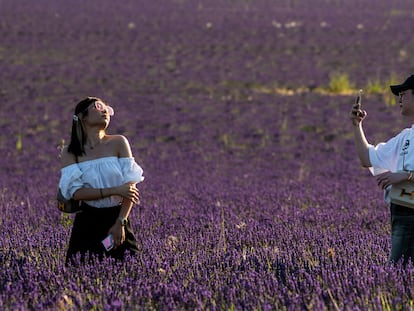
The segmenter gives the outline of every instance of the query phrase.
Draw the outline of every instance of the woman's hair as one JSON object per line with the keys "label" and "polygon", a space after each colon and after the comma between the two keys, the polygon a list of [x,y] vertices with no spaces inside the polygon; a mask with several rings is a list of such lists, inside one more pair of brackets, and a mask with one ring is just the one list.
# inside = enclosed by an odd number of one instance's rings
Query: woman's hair
{"label": "woman's hair", "polygon": [[68,146],[68,152],[72,153],[77,157],[81,156],[85,153],[84,146],[86,142],[87,136],[84,127],[82,123],[82,118],[88,115],[88,107],[95,102],[101,100],[96,97],[87,97],[81,101],[76,105],[72,123],[71,138],[70,142]]}

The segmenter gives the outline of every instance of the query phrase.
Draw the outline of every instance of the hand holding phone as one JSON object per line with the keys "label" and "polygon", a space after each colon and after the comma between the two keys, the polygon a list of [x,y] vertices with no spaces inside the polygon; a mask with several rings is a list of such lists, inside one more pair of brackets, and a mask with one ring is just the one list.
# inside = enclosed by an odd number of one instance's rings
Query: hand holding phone
{"label": "hand holding phone", "polygon": [[354,125],[358,125],[367,115],[366,111],[362,110],[362,95],[363,91],[361,88],[358,93],[357,97],[350,113],[350,115],[349,115]]}
{"label": "hand holding phone", "polygon": [[114,240],[112,234],[109,234],[105,239],[101,241],[101,242],[105,248],[107,250],[105,251],[110,251],[114,246]]}

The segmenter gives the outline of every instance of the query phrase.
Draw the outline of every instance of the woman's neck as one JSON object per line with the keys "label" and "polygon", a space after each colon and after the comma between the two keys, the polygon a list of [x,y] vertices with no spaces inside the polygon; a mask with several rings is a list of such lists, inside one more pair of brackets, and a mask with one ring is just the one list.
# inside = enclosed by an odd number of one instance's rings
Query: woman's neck
{"label": "woman's neck", "polygon": [[100,129],[89,128],[87,132],[87,138],[86,143],[85,145],[92,149],[94,148],[101,143],[106,134],[104,130]]}

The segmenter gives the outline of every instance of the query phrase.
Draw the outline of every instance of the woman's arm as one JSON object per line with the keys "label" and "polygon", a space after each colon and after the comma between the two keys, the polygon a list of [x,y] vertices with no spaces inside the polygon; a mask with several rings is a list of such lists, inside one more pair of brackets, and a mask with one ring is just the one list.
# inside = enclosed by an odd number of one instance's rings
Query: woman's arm
{"label": "woman's arm", "polygon": [[125,240],[125,231],[124,226],[127,221],[128,218],[133,206],[133,202],[127,199],[123,200],[121,209],[118,218],[114,224],[110,229],[108,233],[108,234],[112,234],[112,235],[114,239],[115,248],[121,245]]}
{"label": "woman's arm", "polygon": [[73,195],[73,199],[78,200],[97,200],[114,195],[118,195],[123,197],[125,199],[129,200],[134,203],[139,203],[139,193],[137,189],[134,184],[128,183],[122,184],[124,185],[114,187],[106,188],[101,188],[97,189],[93,188],[82,188],[77,190]]}
{"label": "woman's arm", "polygon": [[[93,188],[82,188],[77,190],[73,195],[73,199],[78,200],[97,200],[114,195],[118,195],[122,197],[135,203],[139,203],[139,193],[137,188],[129,183],[124,184],[119,186],[114,187],[97,189]],[[61,166],[62,168],[76,163],[75,156],[67,151],[67,147],[63,147],[61,154]]]}
{"label": "woman's arm", "polygon": [[[112,234],[114,238],[115,248],[122,244],[125,240],[125,231],[123,225],[124,221],[127,220],[132,209],[134,203],[139,204],[139,197],[137,201],[133,201],[127,198],[125,198],[122,203],[122,206],[117,220],[110,230],[108,234]],[[123,135],[119,135],[115,137],[118,149],[118,157],[132,157],[132,152],[128,141]],[[139,193],[134,183],[129,183],[130,187],[134,188]]]}

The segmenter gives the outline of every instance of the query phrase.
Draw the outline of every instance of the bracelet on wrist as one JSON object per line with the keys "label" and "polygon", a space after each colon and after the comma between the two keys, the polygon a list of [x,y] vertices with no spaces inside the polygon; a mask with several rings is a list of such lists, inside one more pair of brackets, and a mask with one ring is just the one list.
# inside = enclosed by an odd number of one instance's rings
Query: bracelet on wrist
{"label": "bracelet on wrist", "polygon": [[413,178],[414,177],[412,172],[410,172],[408,177],[407,180],[411,182],[413,182],[414,181]]}

